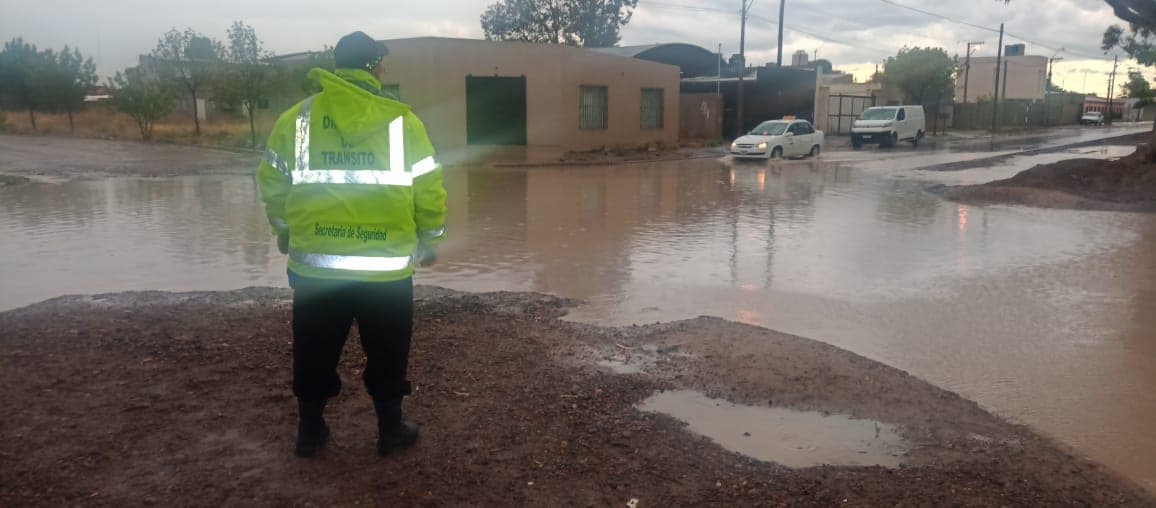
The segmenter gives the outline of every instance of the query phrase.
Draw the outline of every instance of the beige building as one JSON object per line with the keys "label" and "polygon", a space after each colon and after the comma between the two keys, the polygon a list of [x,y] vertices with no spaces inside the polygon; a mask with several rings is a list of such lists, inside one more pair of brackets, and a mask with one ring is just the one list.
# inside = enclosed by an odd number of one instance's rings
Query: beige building
{"label": "beige building", "polygon": [[[1011,100],[1044,100],[1046,93],[1046,85],[1048,58],[1041,56],[1012,56],[1003,58],[1000,71],[1000,98]],[[992,100],[996,65],[996,57],[972,57],[967,80],[967,102],[976,102],[981,99]],[[962,72],[956,81],[955,97],[957,102],[964,102],[964,76]]]}
{"label": "beige building", "polygon": [[552,151],[624,146],[631,147],[654,143],[677,143],[679,128],[679,67],[578,48],[527,43],[425,37],[385,41],[390,48],[385,83],[422,118],[435,145],[443,154],[455,153],[473,157],[494,147],[521,146]]}

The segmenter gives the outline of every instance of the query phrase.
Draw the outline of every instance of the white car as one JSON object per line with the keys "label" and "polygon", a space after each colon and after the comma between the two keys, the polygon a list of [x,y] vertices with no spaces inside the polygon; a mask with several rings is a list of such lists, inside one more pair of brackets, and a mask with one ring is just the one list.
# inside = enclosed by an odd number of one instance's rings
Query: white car
{"label": "white car", "polygon": [[909,141],[915,147],[925,135],[926,127],[924,110],[922,106],[905,106],[872,107],[864,110],[852,125],[852,147],[858,149],[868,143],[876,144],[887,147],[894,147],[901,141]]}
{"label": "white car", "polygon": [[1090,111],[1084,113],[1080,120],[1080,125],[1103,125],[1104,119],[1103,112]]}
{"label": "white car", "polygon": [[732,143],[730,150],[732,157],[740,159],[746,158],[757,159],[786,158],[809,156],[815,157],[821,153],[825,138],[824,132],[814,129],[811,123],[805,120],[774,120],[763,122],[746,135],[739,138]]}

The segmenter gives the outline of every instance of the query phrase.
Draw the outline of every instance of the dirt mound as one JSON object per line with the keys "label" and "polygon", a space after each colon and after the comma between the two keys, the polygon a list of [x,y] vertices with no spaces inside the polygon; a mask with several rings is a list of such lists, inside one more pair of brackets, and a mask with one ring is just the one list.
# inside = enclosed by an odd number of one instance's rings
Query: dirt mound
{"label": "dirt mound", "polygon": [[[1138,489],[1022,427],[1008,424],[970,402],[892,368],[816,341],[710,318],[651,326],[609,329],[560,321],[569,302],[548,296],[506,293],[476,295],[420,288],[411,369],[417,392],[407,403],[407,414],[424,426],[416,447],[384,461],[375,457],[373,409],[358,380],[357,340],[351,340],[340,368],[346,387],[326,412],[335,440],[316,460],[299,460],[292,455],[295,409],[290,390],[289,294],[286,290],[256,289],[216,293],[140,293],[60,298],[0,315],[0,488],[0,506],[186,504],[209,505],[623,505],[636,498],[641,506],[748,505],[1150,505],[1154,502]],[[832,412],[889,423],[913,445],[900,468],[823,466],[797,469],[751,459],[688,432],[682,423],[664,415],[641,412],[634,406],[656,392],[686,388],[736,402]],[[618,376],[595,365],[606,360],[645,365],[644,372]]]}
{"label": "dirt mound", "polygon": [[1011,178],[978,185],[962,186],[942,186],[931,189],[949,199],[979,204],[992,203],[1022,204],[1042,207],[1099,210],[1156,212],[1156,165],[1145,161],[1146,146],[1141,146],[1134,154],[1117,160],[1073,159],[1034,167],[1024,171]]}

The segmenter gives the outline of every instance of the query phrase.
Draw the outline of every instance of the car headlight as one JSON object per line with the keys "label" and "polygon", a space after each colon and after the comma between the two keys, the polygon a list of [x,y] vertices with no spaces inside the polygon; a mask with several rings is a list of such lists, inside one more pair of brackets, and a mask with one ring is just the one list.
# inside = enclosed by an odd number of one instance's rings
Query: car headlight
{"label": "car headlight", "polygon": [[736,142],[732,142],[731,147],[732,151],[733,150],[737,148],[737,140]]}
{"label": "car headlight", "polygon": [[761,143],[756,147],[760,150],[765,150],[767,147],[768,146],[766,142],[762,142],[764,143]]}

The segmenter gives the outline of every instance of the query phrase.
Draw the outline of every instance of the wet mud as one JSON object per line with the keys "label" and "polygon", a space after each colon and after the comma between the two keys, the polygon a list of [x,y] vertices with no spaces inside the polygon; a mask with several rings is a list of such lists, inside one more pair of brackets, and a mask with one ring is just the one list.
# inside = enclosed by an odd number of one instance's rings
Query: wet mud
{"label": "wet mud", "polygon": [[[327,412],[335,441],[314,461],[293,458],[294,406],[289,389],[289,291],[254,288],[229,292],[189,293],[142,292],[60,298],[0,314],[0,404],[7,408],[0,420],[0,504],[14,506],[77,504],[150,504],[621,505],[636,499],[640,506],[699,505],[1054,505],[1058,504],[1151,506],[1155,501],[1138,488],[1022,426],[1007,423],[957,395],[935,387],[904,372],[820,342],[710,317],[648,326],[608,328],[559,320],[575,302],[527,293],[468,294],[422,286],[418,293],[411,373],[417,392],[407,403],[407,415],[424,425],[417,447],[383,461],[374,456],[372,407],[358,381],[358,342],[351,340],[340,368],[346,387]],[[888,465],[789,467],[742,445],[725,446],[674,416],[638,408],[655,396],[690,389],[695,399],[875,424],[901,441]],[[770,435],[767,420],[741,419],[746,440]],[[633,366],[628,374],[613,373],[612,366]]]}
{"label": "wet mud", "polygon": [[1111,145],[1133,145],[1147,143],[1152,137],[1152,133],[1142,132],[1093,140],[1071,143],[1066,143],[1056,146],[1036,146],[1044,143],[1048,138],[1025,140],[1017,140],[1013,142],[1003,142],[995,141],[976,146],[985,148],[990,151],[998,151],[1011,150],[1015,152],[996,156],[953,162],[941,163],[923,167],[916,169],[923,171],[959,171],[982,168],[1003,163],[1018,157],[1060,153],[1076,149],[1092,147],[1099,147]]}
{"label": "wet mud", "polygon": [[0,135],[0,173],[21,177],[51,180],[116,176],[158,177],[209,174],[253,174],[260,159],[259,153],[242,153],[180,145],[39,136],[22,136]]}
{"label": "wet mud", "polygon": [[977,185],[957,186],[934,186],[930,190],[954,201],[971,204],[1015,204],[1049,208],[1156,213],[1156,165],[1145,161],[1146,145],[1141,144],[1133,154],[1115,160],[1087,159],[1077,158],[1036,166],[1007,179]]}

